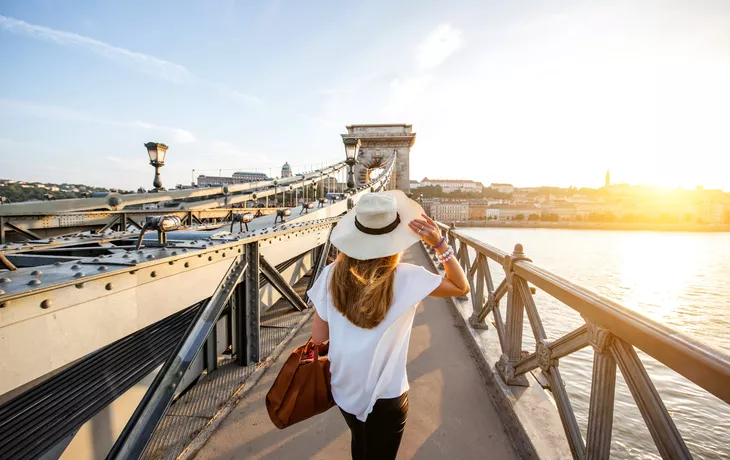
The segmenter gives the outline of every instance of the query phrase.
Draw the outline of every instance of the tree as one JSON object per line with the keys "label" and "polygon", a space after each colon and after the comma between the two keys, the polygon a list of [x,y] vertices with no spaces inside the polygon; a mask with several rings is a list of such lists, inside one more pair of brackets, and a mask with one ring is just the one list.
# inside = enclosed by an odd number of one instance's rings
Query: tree
{"label": "tree", "polygon": [[520,213],[515,216],[514,220],[520,221],[524,221],[525,219],[525,218],[524,214]]}
{"label": "tree", "polygon": [[537,214],[533,213],[529,215],[528,220],[531,221],[538,221],[540,220],[540,216]]}
{"label": "tree", "polygon": [[442,197],[446,195],[444,195],[443,190],[441,186],[435,185],[437,186],[423,186],[418,188],[418,193],[423,195],[424,198]]}

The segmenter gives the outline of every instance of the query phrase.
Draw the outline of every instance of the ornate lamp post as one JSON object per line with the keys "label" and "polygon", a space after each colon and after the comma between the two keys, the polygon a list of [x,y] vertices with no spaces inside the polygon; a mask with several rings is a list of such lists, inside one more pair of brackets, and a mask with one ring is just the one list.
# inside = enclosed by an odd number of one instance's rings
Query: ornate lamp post
{"label": "ornate lamp post", "polygon": [[346,160],[345,162],[348,166],[348,173],[347,186],[349,191],[353,191],[355,187],[354,171],[354,167],[357,163],[357,159],[356,157],[361,145],[360,139],[350,137],[346,137],[342,139],[345,146],[346,156]]}
{"label": "ornate lamp post", "polygon": [[153,183],[154,191],[158,191],[162,189],[162,183],[159,170],[160,167],[164,166],[164,162],[168,146],[162,143],[151,142],[144,144],[147,149],[150,160],[150,164],[155,167],[155,177]]}

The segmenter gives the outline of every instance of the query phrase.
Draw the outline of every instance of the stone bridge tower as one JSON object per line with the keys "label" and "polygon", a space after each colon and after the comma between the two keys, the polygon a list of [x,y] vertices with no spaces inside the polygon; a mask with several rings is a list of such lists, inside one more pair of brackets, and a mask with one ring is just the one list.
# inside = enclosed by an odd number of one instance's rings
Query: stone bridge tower
{"label": "stone bridge tower", "polygon": [[358,157],[358,164],[355,168],[355,176],[356,182],[361,183],[367,182],[370,170],[379,168],[387,164],[392,157],[394,152],[397,153],[396,171],[391,183],[391,188],[397,188],[409,194],[409,157],[410,149],[415,142],[416,134],[412,132],[412,125],[404,124],[364,124],[346,126],[348,133],[341,136],[359,138],[361,142],[361,153]]}

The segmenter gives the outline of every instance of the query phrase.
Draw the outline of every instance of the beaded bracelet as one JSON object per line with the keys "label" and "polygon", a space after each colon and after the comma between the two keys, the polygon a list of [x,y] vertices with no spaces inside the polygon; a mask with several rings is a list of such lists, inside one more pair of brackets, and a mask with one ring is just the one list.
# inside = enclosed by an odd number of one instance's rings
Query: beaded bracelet
{"label": "beaded bracelet", "polygon": [[440,262],[443,264],[445,264],[454,257],[453,251],[452,253],[447,256],[446,258],[442,259],[440,259]]}
{"label": "beaded bracelet", "polygon": [[453,256],[453,248],[450,246],[448,246],[447,250],[443,253],[437,257],[439,261],[442,261],[443,263],[443,260],[449,258],[447,257]]}
{"label": "beaded bracelet", "polygon": [[437,249],[441,246],[443,245],[446,240],[446,236],[444,235],[438,244],[434,246],[432,246],[432,249]]}

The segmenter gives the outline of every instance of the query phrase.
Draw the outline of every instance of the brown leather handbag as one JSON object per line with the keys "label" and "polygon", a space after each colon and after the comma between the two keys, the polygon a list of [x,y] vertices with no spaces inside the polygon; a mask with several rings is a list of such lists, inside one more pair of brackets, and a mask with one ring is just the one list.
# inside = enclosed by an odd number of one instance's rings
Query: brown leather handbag
{"label": "brown leather handbag", "polygon": [[318,346],[310,339],[306,344],[297,348],[289,357],[279,373],[266,397],[266,405],[269,416],[275,426],[282,429],[323,412],[335,405],[331,392],[330,381],[330,363],[327,357],[329,344]]}

